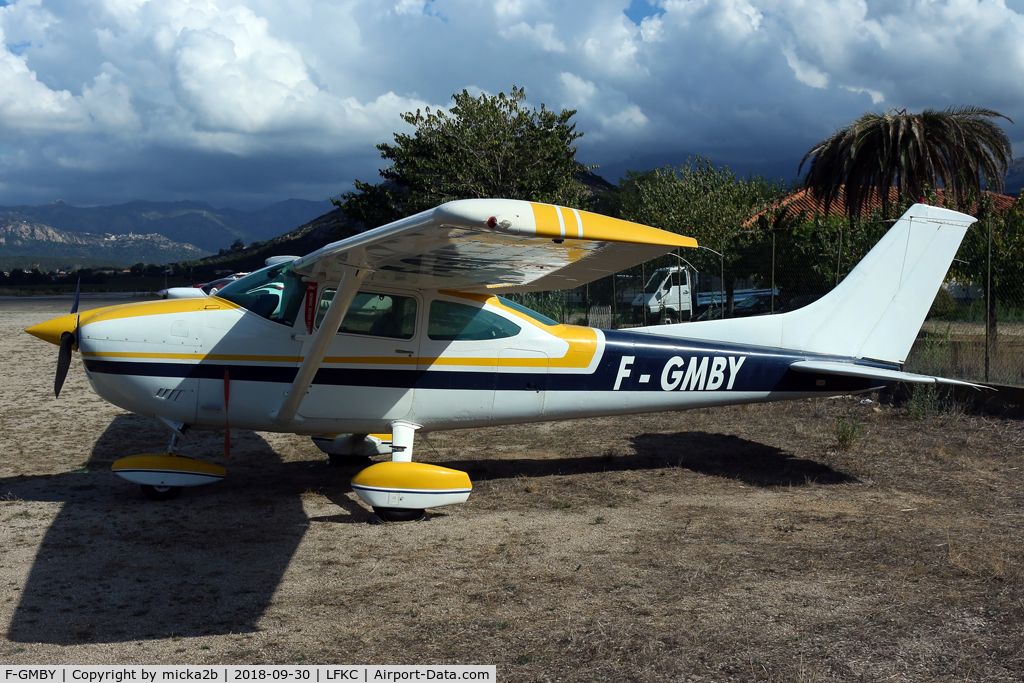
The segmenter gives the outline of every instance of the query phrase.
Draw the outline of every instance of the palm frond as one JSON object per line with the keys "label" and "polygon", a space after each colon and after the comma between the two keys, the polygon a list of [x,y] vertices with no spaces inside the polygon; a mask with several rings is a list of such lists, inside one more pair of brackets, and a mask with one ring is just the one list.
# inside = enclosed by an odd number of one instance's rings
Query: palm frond
{"label": "palm frond", "polygon": [[896,186],[899,199],[919,199],[930,188],[944,187],[961,207],[982,193],[982,183],[999,191],[1012,159],[1010,139],[994,119],[1010,119],[996,111],[974,106],[959,106],[940,110],[925,109],[917,115],[891,109],[885,114],[869,112],[813,147],[801,160],[798,172],[810,161],[803,185],[824,202],[826,214],[842,193],[847,213],[852,217],[860,215],[865,205],[877,196],[885,213],[888,208],[891,188]]}

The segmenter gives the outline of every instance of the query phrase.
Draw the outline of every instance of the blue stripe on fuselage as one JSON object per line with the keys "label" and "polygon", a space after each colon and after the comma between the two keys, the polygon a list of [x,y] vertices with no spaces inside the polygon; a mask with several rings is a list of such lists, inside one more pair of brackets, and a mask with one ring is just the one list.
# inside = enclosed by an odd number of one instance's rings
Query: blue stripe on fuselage
{"label": "blue stripe on fuselage", "polygon": [[[604,331],[606,342],[605,354],[591,381],[601,390],[614,390],[617,381],[619,391],[699,391],[710,390],[753,392],[790,392],[825,391],[829,393],[860,391],[884,385],[884,382],[852,377],[794,372],[788,368],[794,362],[802,360],[851,360],[841,357],[813,354],[764,347],[700,340],[693,340],[624,331]],[[871,362],[857,361],[876,367],[899,369],[893,366]],[[633,361],[627,364],[623,362],[623,357],[633,357]],[[665,370],[671,361],[674,365]],[[824,387],[818,383],[824,379]]]}

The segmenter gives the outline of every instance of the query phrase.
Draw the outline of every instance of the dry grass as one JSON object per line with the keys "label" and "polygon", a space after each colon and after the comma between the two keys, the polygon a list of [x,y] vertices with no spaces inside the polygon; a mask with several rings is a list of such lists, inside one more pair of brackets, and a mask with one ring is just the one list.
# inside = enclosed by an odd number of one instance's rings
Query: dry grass
{"label": "dry grass", "polygon": [[[375,526],[346,483],[356,469],[325,467],[307,438],[243,433],[237,438],[225,482],[188,491],[176,501],[154,504],[106,469],[111,460],[128,453],[162,448],[164,430],[93,397],[77,363],[59,402],[51,397],[55,350],[16,330],[62,311],[0,304],[0,354],[9,361],[0,393],[0,660],[11,663],[496,663],[502,680],[722,681],[1016,681],[1024,678],[1023,428],[1019,422],[949,413],[913,420],[903,408],[838,399],[433,434],[417,443],[417,458],[467,470],[476,485],[469,504],[441,510],[426,524]],[[221,434],[191,436],[183,453],[219,460]],[[835,432],[838,421],[861,425],[856,439],[841,448]]]}

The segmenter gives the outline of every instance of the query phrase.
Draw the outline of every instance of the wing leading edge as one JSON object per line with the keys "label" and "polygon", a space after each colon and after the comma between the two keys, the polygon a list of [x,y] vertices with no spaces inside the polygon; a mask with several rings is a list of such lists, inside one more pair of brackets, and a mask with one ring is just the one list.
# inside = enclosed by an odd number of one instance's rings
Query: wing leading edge
{"label": "wing leading edge", "polygon": [[574,209],[518,200],[492,199],[458,200],[326,246],[293,262],[292,269],[301,274],[334,279],[347,267],[365,268],[373,271],[366,281],[427,289],[535,291],[576,287],[664,254],[678,247],[697,247],[697,240],[654,228]]}

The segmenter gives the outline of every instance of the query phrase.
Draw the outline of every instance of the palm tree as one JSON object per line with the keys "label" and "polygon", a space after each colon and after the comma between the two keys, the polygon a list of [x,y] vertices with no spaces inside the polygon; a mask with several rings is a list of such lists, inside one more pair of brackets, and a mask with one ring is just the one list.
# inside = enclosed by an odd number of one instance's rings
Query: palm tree
{"label": "palm tree", "polygon": [[944,187],[959,208],[967,208],[982,191],[982,176],[988,188],[999,190],[1012,159],[1011,146],[1006,134],[993,119],[1002,118],[1013,121],[996,111],[963,105],[939,111],[926,109],[918,115],[891,108],[886,114],[867,113],[851,124],[814,146],[802,159],[798,172],[807,160],[813,157],[803,184],[815,195],[824,200],[826,214],[845,186],[846,211],[851,218],[860,215],[863,205],[875,195],[880,199],[883,213],[887,212],[890,188],[895,186],[901,199],[923,197],[927,188]]}

